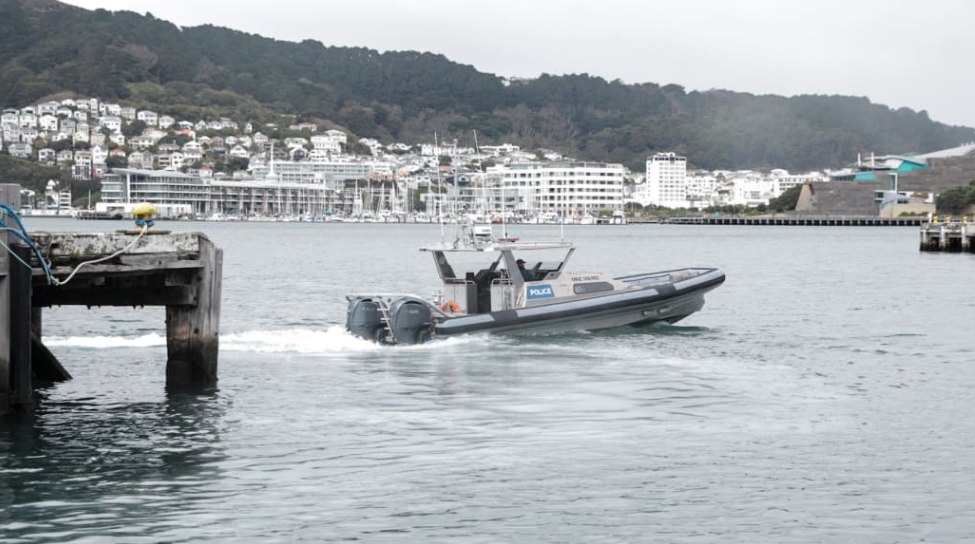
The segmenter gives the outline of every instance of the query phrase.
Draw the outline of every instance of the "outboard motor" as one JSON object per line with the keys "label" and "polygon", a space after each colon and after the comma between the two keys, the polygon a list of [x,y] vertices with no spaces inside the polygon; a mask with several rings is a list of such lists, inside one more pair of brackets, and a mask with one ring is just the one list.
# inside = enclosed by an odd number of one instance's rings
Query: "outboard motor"
{"label": "outboard motor", "polygon": [[404,344],[418,344],[429,340],[433,329],[432,313],[430,305],[426,301],[413,297],[403,297],[394,301],[390,307],[390,322],[389,327],[397,343]]}
{"label": "outboard motor", "polygon": [[383,321],[383,315],[378,302],[369,297],[359,297],[349,301],[347,320],[347,329],[354,335],[371,341],[382,341],[381,336],[385,336],[385,325]]}

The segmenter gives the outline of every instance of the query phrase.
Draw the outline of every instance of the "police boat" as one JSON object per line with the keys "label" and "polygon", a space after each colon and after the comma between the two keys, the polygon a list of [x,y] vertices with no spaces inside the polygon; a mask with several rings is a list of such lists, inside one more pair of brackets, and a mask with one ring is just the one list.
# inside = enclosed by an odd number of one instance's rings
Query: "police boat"
{"label": "police boat", "polygon": [[490,225],[467,225],[455,241],[438,243],[419,248],[432,256],[442,283],[442,291],[432,300],[408,294],[348,294],[347,328],[353,335],[385,344],[416,344],[454,335],[484,332],[513,335],[559,333],[610,328],[659,322],[676,323],[704,306],[704,294],[725,282],[725,274],[717,268],[688,268],[615,277],[599,272],[569,272],[566,267],[576,248],[569,242],[521,242],[514,238],[493,238]]}

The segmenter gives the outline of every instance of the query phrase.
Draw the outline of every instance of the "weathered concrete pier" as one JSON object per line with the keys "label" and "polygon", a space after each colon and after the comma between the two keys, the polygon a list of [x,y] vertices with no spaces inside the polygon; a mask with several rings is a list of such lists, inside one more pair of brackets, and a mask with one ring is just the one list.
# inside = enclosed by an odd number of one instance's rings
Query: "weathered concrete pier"
{"label": "weathered concrete pier", "polygon": [[50,266],[50,275],[58,280],[54,284],[32,250],[11,232],[0,230],[0,238],[11,250],[0,246],[0,414],[17,409],[29,409],[32,404],[34,380],[46,382],[64,381],[72,377],[42,341],[43,309],[59,306],[165,306],[167,349],[166,383],[169,388],[212,385],[217,381],[222,264],[222,252],[202,233],[175,233],[130,231],[94,234],[62,233],[30,233],[30,238]]}
{"label": "weathered concrete pier", "polygon": [[780,215],[768,216],[687,216],[662,218],[660,222],[666,224],[697,225],[727,225],[750,226],[837,226],[844,227],[855,226],[870,227],[893,226],[918,226],[925,222],[926,218],[917,216],[911,217],[847,216]]}
{"label": "weathered concrete pier", "polygon": [[931,222],[923,224],[920,231],[920,251],[957,252],[975,252],[975,222],[967,217],[954,220],[950,217],[940,218],[935,216]]}

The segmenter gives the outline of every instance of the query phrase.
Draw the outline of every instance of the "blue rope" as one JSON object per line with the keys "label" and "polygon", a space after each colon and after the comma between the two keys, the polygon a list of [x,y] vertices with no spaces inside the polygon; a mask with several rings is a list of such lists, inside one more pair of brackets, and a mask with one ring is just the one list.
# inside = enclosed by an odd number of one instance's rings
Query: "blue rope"
{"label": "blue rope", "polygon": [[[35,243],[30,238],[16,211],[8,205],[4,204],[0,204],[0,226],[12,233],[27,244],[32,249],[38,260],[45,274],[48,284],[51,284],[53,280],[53,275],[46,261],[41,254]],[[2,218],[3,212],[5,212],[13,217],[21,232],[19,232],[10,227]]]}

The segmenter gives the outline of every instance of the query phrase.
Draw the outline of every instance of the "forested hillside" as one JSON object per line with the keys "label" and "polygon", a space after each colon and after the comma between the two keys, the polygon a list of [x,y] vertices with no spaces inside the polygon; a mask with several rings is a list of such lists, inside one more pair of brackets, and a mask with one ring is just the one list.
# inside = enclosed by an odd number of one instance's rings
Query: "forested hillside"
{"label": "forested hillside", "polygon": [[168,22],[129,12],[86,11],[51,0],[0,0],[0,107],[20,107],[60,93],[74,93],[149,108],[181,118],[228,115],[240,120],[262,121],[275,113],[331,123],[357,136],[409,142],[430,141],[434,132],[470,145],[472,129],[477,131],[482,143],[508,141],[528,148],[549,147],[584,159],[618,161],[641,171],[647,154],[670,150],[686,155],[694,166],[707,169],[781,167],[796,170],[839,166],[852,161],[858,152],[901,153],[931,151],[975,139],[975,129],[932,122],[925,112],[889,108],[862,98],[835,96],[777,97],[723,91],[687,92],[677,85],[627,84],[584,75],[550,76],[510,82],[432,53],[376,51],[362,48],[327,47],[316,41],[284,42],[213,26],[180,28]]}

